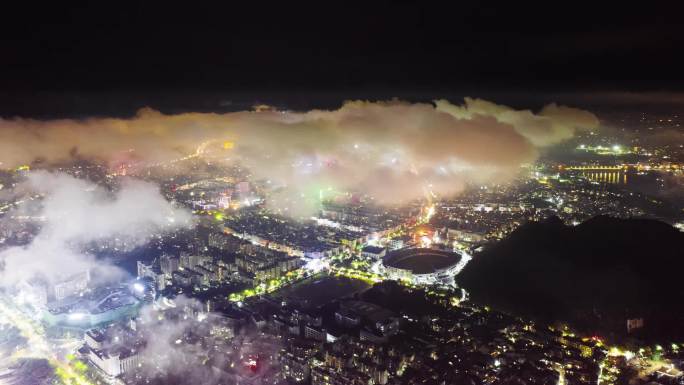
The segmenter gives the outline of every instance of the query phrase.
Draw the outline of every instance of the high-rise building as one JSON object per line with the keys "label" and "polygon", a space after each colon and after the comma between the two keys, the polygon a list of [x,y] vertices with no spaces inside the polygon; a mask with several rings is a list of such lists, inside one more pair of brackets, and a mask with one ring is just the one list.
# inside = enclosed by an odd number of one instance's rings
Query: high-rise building
{"label": "high-rise building", "polygon": [[166,254],[161,256],[160,261],[160,266],[161,270],[167,277],[171,277],[173,272],[179,270],[180,263],[179,258],[171,255]]}
{"label": "high-rise building", "polygon": [[139,366],[141,359],[136,349],[128,346],[138,346],[135,335],[132,331],[118,328],[119,327],[112,327],[108,329],[94,329],[88,330],[85,334],[85,338],[86,344],[84,348],[88,351],[87,356],[90,362],[96,366],[109,376],[116,377],[120,375],[131,371]]}
{"label": "high-rise building", "polygon": [[153,302],[156,297],[156,291],[157,285],[153,278],[146,276],[134,282],[132,286],[132,291],[135,296],[140,299],[144,302],[150,304]]}
{"label": "high-rise building", "polygon": [[137,277],[140,278],[144,277],[149,276],[149,272],[150,272],[152,268],[151,265],[146,264],[142,261],[137,261]]}
{"label": "high-rise building", "polygon": [[146,277],[150,278],[154,281],[157,292],[166,289],[166,284],[169,280],[164,273],[162,273],[160,268],[153,263],[148,265],[141,261],[137,261],[137,275],[139,279]]}
{"label": "high-rise building", "polygon": [[250,191],[250,187],[249,182],[245,181],[241,181],[243,182],[239,182],[236,186],[236,191],[237,191],[240,198],[245,198],[249,195]]}
{"label": "high-rise building", "polygon": [[217,206],[221,209],[225,209],[229,208],[231,203],[231,199],[230,195],[220,195],[217,201]]}
{"label": "high-rise building", "polygon": [[200,260],[199,256],[194,254],[195,253],[182,252],[180,256],[180,264],[179,262],[180,267],[186,269],[190,269],[199,264],[199,260]]}

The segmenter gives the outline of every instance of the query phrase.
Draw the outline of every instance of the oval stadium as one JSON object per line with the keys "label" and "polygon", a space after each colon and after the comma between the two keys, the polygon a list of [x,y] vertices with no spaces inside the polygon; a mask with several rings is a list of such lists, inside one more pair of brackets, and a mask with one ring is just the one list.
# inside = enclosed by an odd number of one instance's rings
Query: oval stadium
{"label": "oval stadium", "polygon": [[387,254],[383,260],[383,266],[386,274],[389,279],[408,281],[416,285],[445,284],[453,284],[455,275],[460,271],[467,260],[462,254],[454,252],[448,251],[424,248],[410,248],[394,251]]}

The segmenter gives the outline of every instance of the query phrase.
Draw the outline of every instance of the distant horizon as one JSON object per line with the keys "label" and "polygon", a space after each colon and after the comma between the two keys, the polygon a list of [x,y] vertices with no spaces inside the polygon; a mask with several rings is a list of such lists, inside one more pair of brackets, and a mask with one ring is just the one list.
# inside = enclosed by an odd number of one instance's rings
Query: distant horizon
{"label": "distant horizon", "polygon": [[384,90],[376,91],[365,89],[338,91],[253,91],[249,92],[215,91],[187,91],[171,89],[166,91],[61,91],[19,92],[0,91],[0,118],[35,118],[39,119],[109,117],[126,118],[134,116],[140,109],[151,108],[170,114],[193,112],[224,113],[251,110],[255,105],[263,104],[286,110],[303,111],[315,109],[330,110],[339,108],[346,100],[386,101],[397,99],[408,102],[431,103],[437,99],[445,99],[458,104],[466,97],[487,99],[519,109],[540,110],[545,104],[554,103],[572,105],[599,113],[676,113],[684,108],[684,92],[648,91],[639,92],[623,91],[586,91],[549,93],[528,91],[500,91],[494,92],[427,90]]}

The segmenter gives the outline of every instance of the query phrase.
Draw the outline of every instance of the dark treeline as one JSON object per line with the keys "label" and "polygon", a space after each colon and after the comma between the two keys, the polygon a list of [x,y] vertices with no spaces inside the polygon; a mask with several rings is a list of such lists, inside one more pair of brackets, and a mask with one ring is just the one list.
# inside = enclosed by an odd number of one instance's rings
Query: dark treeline
{"label": "dark treeline", "polygon": [[529,223],[516,230],[508,237],[477,256],[458,277],[459,284],[469,291],[473,299],[511,313],[533,317],[547,322],[566,321],[586,332],[599,333],[616,336],[625,336],[627,318],[644,318],[646,327],[635,334],[641,337],[659,338],[659,332],[666,332],[670,338],[680,338],[681,330],[684,320],[684,309],[680,306],[684,299],[684,287],[682,283],[684,234],[666,223],[652,220],[634,219],[626,220],[600,216],[589,220],[576,227],[566,226],[556,216],[542,222]]}

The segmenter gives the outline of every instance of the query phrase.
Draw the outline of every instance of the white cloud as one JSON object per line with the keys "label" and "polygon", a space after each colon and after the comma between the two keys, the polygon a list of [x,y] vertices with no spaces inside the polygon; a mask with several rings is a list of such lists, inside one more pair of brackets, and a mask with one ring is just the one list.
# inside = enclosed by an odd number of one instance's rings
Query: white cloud
{"label": "white cloud", "polygon": [[45,219],[39,232],[29,245],[7,248],[0,253],[3,268],[0,272],[0,286],[6,286],[37,276],[50,280],[71,275],[89,269],[100,271],[102,276],[112,279],[122,276],[122,271],[104,261],[99,261],[82,251],[82,247],[90,242],[116,237],[132,245],[145,243],[150,236],[156,233],[174,230],[191,224],[191,216],[187,211],[174,207],[161,196],[156,186],[140,181],[127,181],[118,192],[109,192],[91,183],[63,174],[55,174],[44,172],[32,172],[25,188],[45,195],[42,205],[37,214]]}

